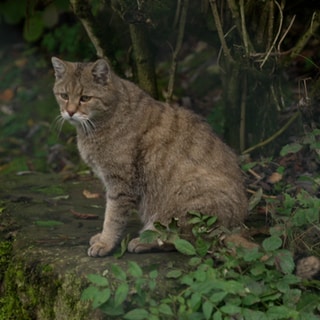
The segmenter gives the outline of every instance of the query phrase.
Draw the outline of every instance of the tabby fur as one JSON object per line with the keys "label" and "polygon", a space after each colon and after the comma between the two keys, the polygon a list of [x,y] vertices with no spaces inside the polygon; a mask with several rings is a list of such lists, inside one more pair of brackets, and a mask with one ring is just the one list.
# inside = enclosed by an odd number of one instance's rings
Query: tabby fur
{"label": "tabby fur", "polygon": [[[204,120],[190,111],[176,105],[171,105],[155,100],[134,84],[117,76],[105,60],[100,59],[92,63],[71,63],[53,57],[52,61],[56,79],[53,90],[60,108],[62,122],[66,120],[75,125],[77,132],[77,144],[81,156],[103,183],[106,189],[106,208],[102,232],[92,237],[90,241],[89,256],[104,256],[112,251],[121,238],[129,216],[133,209],[138,210],[143,226],[141,231],[153,229],[155,221],[167,225],[174,217],[178,222],[182,233],[188,233],[187,215],[188,211],[196,211],[209,215],[216,215],[220,224],[230,228],[240,226],[247,215],[247,200],[243,183],[243,178],[237,162],[237,158],[230,148],[219,139]],[[160,245],[156,243],[147,245],[140,242],[138,237],[129,242],[128,250],[132,252],[148,251]]]}

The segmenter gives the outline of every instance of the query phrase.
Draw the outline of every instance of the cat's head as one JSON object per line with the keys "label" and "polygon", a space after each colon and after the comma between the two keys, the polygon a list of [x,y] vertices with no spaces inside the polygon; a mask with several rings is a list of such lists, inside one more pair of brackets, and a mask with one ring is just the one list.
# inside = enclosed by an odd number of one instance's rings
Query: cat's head
{"label": "cat's head", "polygon": [[69,62],[53,57],[52,62],[56,79],[53,90],[60,108],[60,112],[63,119],[68,120],[71,124],[79,125],[84,128],[94,125],[94,119],[102,113],[112,104],[112,100],[115,99],[111,80],[112,76],[112,72],[108,64],[104,59],[100,59],[95,62],[89,63],[77,63]]}

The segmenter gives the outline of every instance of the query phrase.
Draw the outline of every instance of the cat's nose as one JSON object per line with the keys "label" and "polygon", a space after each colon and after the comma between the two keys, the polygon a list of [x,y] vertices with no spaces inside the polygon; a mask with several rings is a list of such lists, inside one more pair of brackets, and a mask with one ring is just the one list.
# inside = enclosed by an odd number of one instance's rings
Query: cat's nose
{"label": "cat's nose", "polygon": [[71,117],[77,112],[73,111],[69,110],[71,111],[67,111],[70,117]]}

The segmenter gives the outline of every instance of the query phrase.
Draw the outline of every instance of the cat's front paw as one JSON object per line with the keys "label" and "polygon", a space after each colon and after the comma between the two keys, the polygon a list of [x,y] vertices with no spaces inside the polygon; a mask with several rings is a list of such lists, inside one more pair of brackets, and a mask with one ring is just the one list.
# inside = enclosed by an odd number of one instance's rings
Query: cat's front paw
{"label": "cat's front paw", "polygon": [[91,257],[100,257],[105,256],[111,252],[113,248],[113,246],[112,246],[107,243],[103,241],[101,241],[101,235],[100,233],[90,238],[90,247],[88,250],[88,255]]}
{"label": "cat's front paw", "polygon": [[163,242],[161,243],[156,242],[148,243],[141,242],[140,238],[138,237],[131,240],[128,245],[128,251],[132,253],[143,253],[153,251],[174,251],[175,249],[173,244]]}

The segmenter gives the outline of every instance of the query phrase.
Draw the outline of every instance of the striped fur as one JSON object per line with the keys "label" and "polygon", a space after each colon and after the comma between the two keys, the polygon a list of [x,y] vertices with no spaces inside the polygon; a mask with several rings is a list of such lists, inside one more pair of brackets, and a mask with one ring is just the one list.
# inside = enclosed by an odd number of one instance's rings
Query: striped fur
{"label": "striped fur", "polygon": [[[105,61],[100,59],[93,63],[72,63],[52,58],[56,79],[54,90],[60,109],[62,120],[67,120],[76,126],[78,148],[83,160],[90,166],[106,187],[106,203],[105,218],[102,232],[90,239],[89,256],[103,256],[109,253],[121,238],[122,233],[132,209],[138,209],[145,230],[153,228],[153,223],[157,221],[167,225],[173,218],[177,218],[183,232],[187,230],[187,211],[195,210],[210,215],[217,215],[219,223],[227,227],[240,226],[247,214],[247,201],[243,185],[242,176],[234,153],[212,131],[209,125],[201,118],[186,109],[156,101],[132,83],[116,76]],[[137,252],[145,251],[153,248],[139,243],[139,238],[131,240],[128,251]]]}

